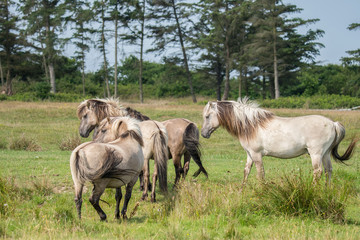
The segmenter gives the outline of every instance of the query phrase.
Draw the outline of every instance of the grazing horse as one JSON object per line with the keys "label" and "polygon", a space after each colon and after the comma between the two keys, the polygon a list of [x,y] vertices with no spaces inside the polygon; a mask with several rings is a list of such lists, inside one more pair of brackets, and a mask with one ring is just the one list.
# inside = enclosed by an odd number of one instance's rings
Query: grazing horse
{"label": "grazing horse", "polygon": [[[167,192],[167,175],[168,147],[167,143],[168,139],[164,125],[156,121],[148,120],[138,123],[141,131],[144,144],[143,148],[144,162],[143,172],[144,176],[144,187],[142,200],[146,199],[148,195],[147,191],[148,191],[150,173],[149,168],[149,161],[152,157],[155,161],[155,164],[153,176],[153,181],[151,193],[151,201],[155,203],[156,199],[155,190],[157,178],[159,178],[160,188],[163,192]],[[110,142],[115,140],[121,136],[120,129],[121,131],[121,125],[122,117],[108,117],[100,122],[100,124],[95,131],[93,140],[97,142]]]}
{"label": "grazing horse", "polygon": [[[177,183],[181,175],[185,177],[189,169],[190,156],[200,168],[194,173],[194,177],[198,176],[202,171],[207,177],[208,175],[205,169],[202,165],[201,158],[201,152],[199,148],[199,132],[197,126],[192,122],[185,119],[179,118],[177,119],[172,119],[162,122],[165,126],[168,134],[169,156],[173,159],[176,175],[175,180],[175,184]],[[91,99],[83,101],[78,107],[77,112],[77,117],[81,120],[79,130],[81,137],[88,137],[92,130],[99,125],[100,121],[107,117],[128,116],[133,117],[141,121],[150,119],[134,109],[122,107],[118,100],[110,98],[111,99]],[[140,185],[143,191],[143,174],[140,174]],[[181,165],[181,158],[184,154],[184,169]]]}
{"label": "grazing horse", "polygon": [[78,146],[72,153],[70,159],[70,163],[71,173],[75,189],[75,201],[79,219],[81,218],[82,192],[85,182],[91,181],[94,187],[91,196],[89,200],[98,213],[102,221],[106,220],[107,216],[101,208],[99,202],[101,196],[106,188],[117,188],[117,194],[116,198],[117,202],[115,214],[115,218],[120,218],[119,211],[119,204],[122,197],[121,191],[121,187],[126,185],[126,193],[123,208],[121,212],[122,217],[126,218],[127,207],[131,196],[132,190],[138,178],[139,174],[143,167],[144,162],[144,158],[142,150],[143,142],[141,132],[136,120],[126,117],[121,117],[119,125],[119,138],[113,142],[107,143],[86,142]]}
{"label": "grazing horse", "polygon": [[238,102],[228,101],[208,102],[203,111],[203,126],[201,134],[204,138],[209,138],[214,131],[220,126],[224,127],[230,134],[238,138],[240,143],[247,153],[247,160],[244,172],[244,177],[243,184],[245,184],[254,162],[257,169],[257,175],[259,179],[264,179],[264,169],[262,159],[263,156],[271,156],[281,158],[294,158],[307,152],[310,156],[312,161],[314,180],[318,179],[322,173],[321,163],[323,165],[327,178],[327,183],[330,184],[332,170],[331,157],[342,162],[350,158],[355,147],[357,141],[352,141],[343,156],[338,155],[338,147],[345,135],[345,129],[343,125],[338,122],[334,122],[327,118],[317,115],[294,117],[279,117],[268,111],[260,108],[256,103],[244,98]]}

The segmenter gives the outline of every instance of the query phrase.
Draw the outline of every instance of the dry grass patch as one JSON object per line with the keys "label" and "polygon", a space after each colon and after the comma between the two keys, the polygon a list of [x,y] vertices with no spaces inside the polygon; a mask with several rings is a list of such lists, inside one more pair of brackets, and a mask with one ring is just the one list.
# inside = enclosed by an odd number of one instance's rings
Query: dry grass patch
{"label": "dry grass patch", "polygon": [[82,143],[81,140],[81,138],[77,135],[72,135],[74,136],[69,136],[63,139],[59,144],[59,146],[60,150],[67,151],[71,151],[75,149],[76,147]]}
{"label": "dry grass patch", "polygon": [[12,150],[17,150],[34,151],[41,151],[42,149],[40,145],[38,145],[36,141],[32,138],[28,137],[23,134],[19,137],[16,137],[11,139],[9,145],[9,149]]}

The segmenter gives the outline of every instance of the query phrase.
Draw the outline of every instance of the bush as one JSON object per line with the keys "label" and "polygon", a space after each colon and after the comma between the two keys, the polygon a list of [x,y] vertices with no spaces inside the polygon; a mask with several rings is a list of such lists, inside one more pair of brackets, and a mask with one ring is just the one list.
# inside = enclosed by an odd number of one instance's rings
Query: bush
{"label": "bush", "polygon": [[70,151],[74,150],[77,146],[81,144],[81,138],[77,135],[73,135],[75,136],[70,136],[62,140],[60,144],[59,145],[60,150],[66,151]]}
{"label": "bush", "polygon": [[41,151],[42,149],[36,142],[35,140],[31,138],[25,137],[24,133],[21,137],[11,139],[10,143],[9,144],[9,149],[14,150],[18,150],[35,151]]}
{"label": "bush", "polygon": [[345,218],[345,204],[349,194],[348,188],[345,186],[338,186],[326,187],[319,183],[314,184],[311,176],[303,176],[300,171],[300,175],[294,175],[281,177],[279,182],[263,184],[261,188],[253,188],[258,198],[258,200],[255,205],[257,210],[275,214],[284,214],[292,216],[307,216],[318,217],[322,219],[329,219],[335,222],[344,222]]}
{"label": "bush", "polygon": [[317,109],[338,109],[351,108],[356,106],[360,106],[360,98],[353,97],[340,95],[318,95],[320,96],[304,97],[282,97],[278,99],[268,99],[260,101],[262,106],[268,108],[296,108]]}

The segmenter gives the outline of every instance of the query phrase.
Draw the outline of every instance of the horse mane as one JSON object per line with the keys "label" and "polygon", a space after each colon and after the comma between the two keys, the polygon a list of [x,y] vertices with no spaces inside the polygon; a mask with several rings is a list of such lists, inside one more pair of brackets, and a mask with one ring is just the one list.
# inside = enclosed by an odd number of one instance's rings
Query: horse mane
{"label": "horse mane", "polygon": [[[117,133],[116,138],[121,138],[123,139],[129,137],[129,136],[135,140],[142,146],[144,146],[144,144],[140,128],[138,124],[139,121],[135,119],[128,116],[124,117],[116,117],[112,118],[110,123],[112,124],[111,129],[112,127],[112,131],[114,131]],[[125,122],[127,126],[127,130],[124,132],[120,133],[119,131],[120,125],[124,122]]]}
{"label": "horse mane", "polygon": [[270,112],[259,107],[259,106],[255,101],[251,101],[246,97],[237,101],[239,102],[231,101],[220,101],[216,102],[216,111],[219,122],[219,124],[225,128],[229,133],[238,138],[244,138],[249,140],[255,137],[258,128],[260,127],[264,128],[268,122],[274,117],[274,114]]}
{"label": "horse mane", "polygon": [[97,99],[91,99],[85,100],[81,103],[80,104],[77,109],[77,115],[80,120],[83,117],[85,113],[87,108],[92,108],[96,115],[99,121],[107,117],[114,116],[126,116],[127,112],[124,107],[122,107],[118,100],[118,99],[113,98],[109,98],[103,99],[95,98]]}
{"label": "horse mane", "polygon": [[146,120],[150,120],[150,118],[145,115],[142,114],[136,110],[129,107],[126,108],[126,109],[122,106],[117,98],[111,98],[101,99],[97,98],[95,99],[91,99],[85,100],[81,102],[77,109],[77,115],[80,120],[83,117],[85,113],[87,108],[92,107],[99,121],[107,117],[125,116],[129,116],[138,120],[142,121]]}
{"label": "horse mane", "polygon": [[148,116],[144,115],[136,110],[129,107],[128,106],[125,110],[127,111],[127,115],[140,121],[143,121],[150,120],[150,118]]}

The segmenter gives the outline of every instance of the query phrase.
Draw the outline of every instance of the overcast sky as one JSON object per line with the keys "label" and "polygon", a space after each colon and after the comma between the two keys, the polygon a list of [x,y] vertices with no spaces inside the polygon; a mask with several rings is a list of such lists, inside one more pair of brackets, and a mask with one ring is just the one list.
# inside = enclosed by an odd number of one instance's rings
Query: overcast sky
{"label": "overcast sky", "polygon": [[[344,51],[353,50],[360,48],[360,30],[348,30],[347,27],[352,23],[360,23],[360,0],[284,0],[282,1],[286,4],[291,3],[304,10],[297,14],[293,14],[288,17],[299,17],[303,19],[308,19],[317,18],[321,20],[314,24],[313,24],[304,29],[300,29],[300,32],[304,32],[308,29],[320,29],[325,31],[324,35],[319,41],[326,46],[320,50],[320,55],[315,59],[322,64],[328,64],[332,63],[336,64],[340,63],[340,58],[347,55]],[[92,50],[87,57],[87,71],[93,71],[99,69],[103,61],[101,52]],[[131,54],[138,55],[135,51],[133,47],[126,46],[120,44],[119,49],[119,60]],[[144,59],[150,61],[160,61],[160,58],[150,54],[145,54]],[[114,50],[110,46],[108,58],[112,66],[114,63]],[[67,53],[71,55],[68,48]],[[151,44],[147,41],[147,45]]]}

